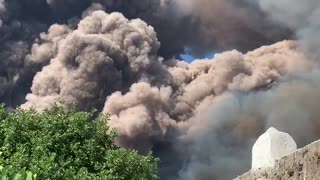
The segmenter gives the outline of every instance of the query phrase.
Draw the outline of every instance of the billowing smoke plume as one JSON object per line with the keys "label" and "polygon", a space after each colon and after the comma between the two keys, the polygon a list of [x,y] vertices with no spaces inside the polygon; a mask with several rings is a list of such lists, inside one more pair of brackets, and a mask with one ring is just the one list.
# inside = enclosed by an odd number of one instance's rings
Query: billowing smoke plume
{"label": "billowing smoke plume", "polygon": [[30,86],[34,74],[32,69],[37,69],[37,65],[30,63],[25,60],[26,55],[29,53],[29,50],[34,38],[42,31],[46,30],[44,25],[39,22],[33,21],[26,19],[22,20],[18,19],[19,14],[15,12],[20,12],[14,1],[9,1],[1,0],[0,3],[0,90],[0,100],[5,103],[9,106],[19,105],[23,102],[25,98],[25,94],[29,91]]}
{"label": "billowing smoke plume", "polygon": [[[40,33],[47,31],[47,29],[54,21],[59,19],[51,10],[46,1],[36,1],[2,0],[0,2],[0,90],[0,101],[5,102],[8,107],[14,107],[18,106],[25,101],[25,96],[30,90],[33,78],[37,71],[41,70],[42,66],[49,62],[50,57],[50,53],[44,51],[44,48],[40,49],[37,49],[37,44],[42,44],[46,41],[46,37],[43,38],[39,36]],[[39,59],[47,58],[47,61],[41,61],[33,58],[41,58]]]}
{"label": "billowing smoke plume", "polygon": [[[210,51],[220,51],[224,49],[229,49],[236,48],[244,51],[255,48],[261,45],[270,44],[284,38],[292,36],[288,29],[277,24],[267,19],[256,3],[252,3],[246,0],[236,1],[231,1],[217,0],[211,1],[203,0],[199,1],[193,0],[184,1],[178,0],[86,0],[79,1],[75,0],[0,0],[0,49],[1,67],[0,72],[1,86],[0,99],[5,102],[10,107],[15,107],[24,102],[24,97],[30,90],[32,80],[35,73],[48,63],[51,55],[45,52],[44,46],[52,45],[50,38],[43,34],[39,36],[40,33],[46,32],[50,26],[56,23],[63,24],[73,31],[81,19],[95,10],[105,10],[110,13],[116,11],[123,13],[128,19],[140,18],[154,27],[161,45],[160,49],[158,52],[163,58],[178,56],[187,49],[197,55],[203,55]],[[42,55],[47,56],[47,60],[41,62],[33,58],[46,58],[44,57],[32,57]],[[36,50],[40,44],[42,49]]]}
{"label": "billowing smoke plume", "polygon": [[35,77],[31,89],[33,93],[27,96],[27,103],[22,107],[35,107],[38,109],[47,108],[46,104],[50,105],[52,101],[64,101],[65,106],[76,102],[80,109],[88,110],[93,107],[102,107],[106,96],[115,91],[124,89],[128,87],[127,83],[134,81],[144,75],[156,59],[156,53],[159,46],[155,33],[152,27],[148,26],[142,20],[136,20],[128,21],[120,13],[107,14],[102,11],[96,11],[81,21],[76,30],[71,31],[64,26],[52,26],[48,35],[49,38],[51,33],[58,36],[54,37],[52,43],[40,50],[54,54],[49,65],[44,67]]}
{"label": "billowing smoke plume", "polygon": [[162,46],[159,53],[163,56],[169,57],[181,52],[186,48],[199,55],[213,51],[227,50],[236,48],[242,51],[251,50],[259,46],[273,43],[290,36],[288,29],[268,20],[260,9],[257,3],[253,3],[247,0],[142,0],[138,1],[126,0],[95,0],[106,5],[108,11],[119,11],[129,18],[140,18],[147,22],[155,28]]}
{"label": "billowing smoke plume", "polygon": [[[303,61],[302,64],[295,61],[289,67],[305,67],[291,71],[285,73],[269,87],[265,86],[261,90],[239,91],[232,90],[217,97],[210,104],[208,110],[194,118],[194,122],[187,131],[186,138],[190,138],[192,142],[188,145],[190,152],[186,154],[191,156],[189,160],[180,172],[180,179],[230,179],[235,176],[232,172],[238,172],[239,175],[245,166],[249,167],[250,152],[252,144],[257,136],[268,127],[273,126],[291,134],[301,147],[319,138],[320,134],[317,130],[319,127],[319,109],[317,103],[320,97],[319,88],[319,45],[317,39],[319,32],[319,28],[318,13],[320,5],[318,1],[286,1],[260,0],[259,3],[261,7],[265,12],[270,13],[270,18],[288,27],[294,31],[298,40],[296,52],[305,53],[305,57],[291,56],[283,57],[285,62],[289,62],[297,58]],[[266,54],[269,61],[274,55],[274,50]],[[275,62],[281,62],[279,56]],[[247,84],[243,82],[238,85]],[[265,48],[255,51],[257,52]],[[268,62],[264,60],[261,62]]]}
{"label": "billowing smoke plume", "polygon": [[[36,0],[0,0],[0,101],[6,103],[8,107],[35,108],[40,111],[59,101],[66,109],[75,104],[80,111],[96,108],[103,113],[110,113],[111,117],[109,124],[119,132],[117,143],[123,147],[137,149],[143,154],[151,150],[162,159],[160,174],[162,179],[184,180],[231,179],[249,168],[251,148],[256,138],[270,126],[290,133],[301,146],[320,137],[317,130],[320,125],[319,116],[320,109],[317,103],[320,98],[319,59],[317,18],[320,5],[317,1],[310,0],[306,2],[279,0],[95,0]],[[212,60],[197,60],[189,64],[174,58],[186,49],[196,54],[204,55],[209,51],[218,51],[234,48],[238,49],[217,54]],[[293,38],[297,41],[286,40],[269,45],[284,38]]]}
{"label": "billowing smoke plume", "polygon": [[300,39],[301,46],[308,54],[313,59],[319,60],[320,58],[319,49],[320,43],[317,37],[320,37],[319,25],[320,27],[320,21],[318,17],[320,16],[320,2],[316,0],[299,1],[297,0],[292,1],[280,0],[279,1],[273,0],[260,0],[260,5],[263,10],[270,14],[271,18],[279,22],[284,24],[292,29],[296,32],[296,36]]}
{"label": "billowing smoke plume", "polygon": [[313,141],[318,139],[320,135],[317,129],[319,128],[319,107],[316,105],[320,97],[319,88],[319,72],[314,72],[309,74],[281,80],[278,85],[266,92],[259,92],[247,94],[239,93],[226,94],[216,98],[209,107],[209,113],[196,117],[192,127],[188,130],[187,137],[191,139],[191,143],[189,155],[191,155],[190,160],[180,173],[182,179],[231,179],[247,170],[250,166],[251,148],[256,139],[266,128],[271,126],[279,128],[293,135],[301,147]]}
{"label": "billowing smoke plume", "polygon": [[189,45],[192,50],[196,50],[198,52],[209,50],[229,50],[234,48],[245,52],[261,46],[273,43],[285,37],[286,38],[290,36],[289,30],[280,26],[276,26],[273,22],[268,20],[263,12],[258,7],[256,3],[251,2],[248,0],[175,0],[177,10],[182,17],[189,17],[190,21],[184,26],[192,26],[191,32],[187,32],[186,37],[190,36],[194,38],[187,38],[186,44]]}

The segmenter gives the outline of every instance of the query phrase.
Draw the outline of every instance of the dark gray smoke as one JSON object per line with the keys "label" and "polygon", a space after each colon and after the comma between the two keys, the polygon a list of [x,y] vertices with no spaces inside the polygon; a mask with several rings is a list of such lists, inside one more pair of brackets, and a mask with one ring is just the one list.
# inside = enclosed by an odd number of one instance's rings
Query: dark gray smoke
{"label": "dark gray smoke", "polygon": [[[198,55],[203,55],[210,51],[219,51],[225,49],[231,49],[236,47],[241,50],[246,50],[255,48],[263,44],[269,44],[285,37],[290,36],[285,28],[277,26],[263,16],[263,12],[259,10],[256,4],[249,3],[244,0],[240,3],[236,1],[223,1],[219,0],[211,1],[203,1],[157,0],[85,0],[80,1],[76,0],[0,0],[0,45],[1,69],[0,73],[1,81],[1,87],[0,99],[5,102],[10,106],[15,107],[24,101],[24,97],[29,91],[34,74],[38,71],[48,62],[52,55],[45,52],[37,52],[37,46],[41,44],[43,50],[43,43],[50,41],[50,37],[42,37],[40,33],[45,32],[53,24],[57,23],[64,24],[72,30],[75,28],[81,18],[85,16],[89,12],[98,9],[110,12],[118,11],[124,14],[129,19],[136,18],[140,18],[154,27],[162,46],[158,52],[163,57],[168,57],[177,56],[187,49]],[[40,61],[33,58],[45,58],[48,60]],[[42,55],[46,57],[32,57]],[[101,4],[92,4],[92,2]],[[50,44],[46,43],[46,47]],[[207,17],[214,17],[213,19]]]}
{"label": "dark gray smoke", "polygon": [[[81,14],[84,8],[86,8],[92,3],[81,4],[74,1],[49,2],[40,0],[34,1],[29,0],[25,1],[15,0],[1,0],[0,3],[0,88],[1,86],[0,97],[1,102],[5,102],[9,108],[19,106],[20,104],[25,102],[25,96],[30,90],[32,82],[34,76],[43,66],[47,64],[52,57],[54,52],[46,51],[48,47],[54,43],[48,41],[57,41],[56,36],[57,36],[64,32],[53,32],[47,35],[41,32],[46,32],[51,25],[56,22],[62,22],[70,26],[77,22],[79,18],[75,17]],[[73,11],[64,8],[66,4],[73,7]],[[97,5],[93,5],[90,9],[99,8]]]}
{"label": "dark gray smoke", "polygon": [[0,88],[1,86],[0,97],[1,101],[6,103],[10,107],[23,103],[25,98],[25,94],[30,91],[30,87],[34,74],[34,70],[39,70],[37,65],[31,63],[26,60],[26,56],[29,54],[31,45],[40,32],[46,30],[46,25],[28,18],[18,19],[21,17],[19,3],[12,1],[0,1],[0,64]]}
{"label": "dark gray smoke", "polygon": [[216,51],[229,50],[235,48],[245,52],[267,44],[271,44],[285,38],[290,37],[290,31],[286,28],[274,23],[266,18],[265,14],[260,9],[257,3],[253,3],[246,0],[142,0],[138,1],[126,0],[95,0],[106,5],[108,11],[119,11],[129,18],[141,18],[155,28],[162,46],[160,50],[161,55],[167,57],[181,53],[186,48],[190,49],[192,53],[200,56],[209,52]]}
{"label": "dark gray smoke", "polygon": [[[317,103],[320,97],[319,76],[318,22],[317,17],[320,7],[316,0],[303,3],[297,1],[253,0],[81,0],[0,0],[0,101],[6,103],[8,107],[34,108],[40,111],[58,101],[67,109],[75,103],[80,111],[96,108],[103,113],[110,113],[111,117],[109,124],[119,132],[117,143],[123,147],[136,149],[143,154],[152,149],[162,160],[160,174],[162,179],[187,180],[230,179],[249,169],[251,147],[257,137],[270,126],[289,133],[293,136],[300,146],[319,138],[319,109]],[[203,55],[211,51],[231,50],[217,55],[211,60],[198,60],[189,64],[175,58],[187,49],[196,55]],[[299,40],[295,41],[279,41],[291,37]]]}
{"label": "dark gray smoke", "polygon": [[260,5],[263,10],[268,13],[272,19],[280,23],[284,24],[294,30],[297,37],[300,41],[300,45],[303,50],[314,60],[319,60],[320,56],[318,47],[320,46],[318,38],[320,34],[319,28],[320,24],[319,16],[320,14],[320,1],[314,0],[300,1],[296,0],[292,1],[280,0],[279,1],[273,0],[260,0]]}

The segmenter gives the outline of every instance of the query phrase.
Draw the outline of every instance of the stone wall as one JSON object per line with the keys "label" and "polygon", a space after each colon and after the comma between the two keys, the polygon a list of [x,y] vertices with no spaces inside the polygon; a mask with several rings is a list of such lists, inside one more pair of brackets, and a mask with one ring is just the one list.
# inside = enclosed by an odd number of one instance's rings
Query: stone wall
{"label": "stone wall", "polygon": [[270,168],[261,168],[249,171],[249,172],[233,180],[320,180],[320,141],[317,141],[301,149],[300,149],[293,153],[280,159],[275,161],[275,166]]}

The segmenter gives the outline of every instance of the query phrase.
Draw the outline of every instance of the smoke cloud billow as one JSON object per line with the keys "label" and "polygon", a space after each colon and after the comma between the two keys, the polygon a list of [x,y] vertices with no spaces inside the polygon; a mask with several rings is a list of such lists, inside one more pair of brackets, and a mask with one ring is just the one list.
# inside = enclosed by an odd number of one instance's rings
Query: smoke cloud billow
{"label": "smoke cloud billow", "polygon": [[[163,180],[204,180],[209,179],[220,180],[231,179],[249,169],[251,160],[251,148],[257,137],[271,126],[291,134],[300,146],[320,138],[318,128],[320,124],[319,117],[320,82],[318,33],[318,17],[320,6],[317,0],[310,0],[306,2],[281,0],[155,0],[86,0],[80,2],[76,0],[40,0],[34,1],[0,0],[0,101],[6,103],[9,110],[16,107],[27,108],[33,107],[40,111],[58,102],[67,109],[75,103],[80,111],[96,108],[102,113],[110,113],[110,126],[118,131],[117,143],[122,147],[136,149],[142,154],[152,150],[162,161],[159,173]],[[210,60],[196,60],[189,64],[175,58],[187,48],[195,55],[204,55],[210,51],[230,50],[219,54]],[[71,11],[68,7],[75,7]],[[283,40],[292,38],[297,40]]]}
{"label": "smoke cloud billow", "polygon": [[51,27],[48,37],[52,34],[58,34],[63,37],[53,37],[55,41],[46,47],[42,47],[45,52],[52,52],[54,53],[49,65],[45,66],[35,77],[31,88],[32,94],[27,95],[27,103],[22,107],[35,107],[39,109],[47,108],[46,104],[50,105],[50,101],[63,101],[65,105],[69,106],[76,102],[80,109],[87,110],[93,107],[101,107],[103,104],[107,95],[117,90],[125,89],[127,85],[124,83],[130,83],[143,74],[151,65],[159,45],[155,33],[151,27],[146,25],[143,21],[139,20],[128,21],[120,13],[113,13],[108,15],[102,11],[96,11],[89,16],[83,19],[79,24],[77,29],[73,31],[56,26]]}
{"label": "smoke cloud billow", "polygon": [[[187,49],[197,55],[203,55],[210,51],[217,51],[235,48],[242,50],[246,50],[253,49],[261,45],[272,43],[289,36],[286,28],[281,27],[264,18],[262,11],[256,5],[252,5],[243,0],[239,4],[235,1],[225,1],[220,0],[210,1],[197,1],[189,0],[184,3],[179,0],[150,0],[136,1],[122,0],[118,1],[110,0],[86,0],[82,1],[72,0],[65,1],[57,0],[41,0],[33,1],[29,0],[25,1],[15,0],[0,0],[0,45],[1,49],[0,56],[3,62],[1,65],[5,70],[0,71],[1,77],[1,92],[0,97],[1,101],[5,101],[8,106],[12,107],[16,107],[22,103],[24,98],[15,98],[18,97],[23,97],[30,92],[31,83],[34,75],[38,71],[48,62],[52,55],[45,52],[44,46],[49,46],[50,38],[45,36],[42,32],[46,32],[49,27],[56,23],[63,24],[68,27],[70,31],[75,29],[80,20],[95,10],[105,10],[110,13],[114,11],[118,11],[124,14],[128,19],[140,18],[153,26],[162,45],[157,53],[163,57],[170,57],[177,56],[182,53]],[[33,58],[46,58],[44,57],[32,57],[32,56],[48,56],[46,61],[40,61]],[[202,12],[202,7],[206,7],[206,11]],[[42,49],[37,50],[40,43]],[[207,17],[215,17],[213,20]],[[7,69],[11,69],[9,73]]]}
{"label": "smoke cloud billow", "polygon": [[271,44],[285,38],[290,37],[290,31],[283,26],[268,20],[260,9],[257,3],[252,3],[247,0],[183,0],[146,0],[138,1],[124,0],[116,1],[104,0],[95,0],[107,6],[107,11],[119,11],[129,18],[140,18],[147,22],[155,28],[162,46],[159,53],[163,56],[168,57],[173,55],[177,55],[182,52],[187,48],[193,53],[197,55],[201,55],[213,51],[229,50],[235,48],[242,51],[246,51],[254,49],[262,45]]}
{"label": "smoke cloud billow", "polygon": [[317,130],[319,127],[319,113],[319,109],[316,105],[320,97],[319,90],[319,72],[314,72],[295,77],[286,78],[273,88],[266,92],[260,92],[252,94],[227,94],[221,97],[216,98],[214,103],[210,107],[210,112],[203,117],[196,118],[197,121],[193,124],[187,135],[191,137],[192,141],[190,162],[187,165],[180,173],[182,179],[231,179],[240,174],[250,167],[251,148],[258,136],[265,131],[268,126],[276,127],[293,135],[300,147],[319,138],[320,134]]}
{"label": "smoke cloud billow", "polygon": [[320,2],[316,0],[309,0],[305,2],[299,1],[297,0],[293,1],[279,0],[281,1],[269,0],[260,0],[260,5],[263,10],[270,14],[270,17],[275,20],[286,25],[295,31],[296,35],[299,39],[301,44],[302,49],[307,52],[310,58],[314,59],[319,60],[320,56],[318,49],[319,45],[320,45],[317,36],[318,38],[320,34],[319,27],[320,3]]}
{"label": "smoke cloud billow", "polygon": [[[265,15],[258,7],[258,5],[247,0],[176,0],[175,3],[180,17],[188,17],[190,21],[182,27],[184,28],[191,26],[190,33],[187,28],[186,33],[186,42],[184,42],[189,47],[196,52],[201,52],[211,50],[229,50],[235,48],[243,52],[254,49],[263,45],[266,45],[274,43],[284,38],[290,37],[290,31],[286,28],[267,19]],[[188,36],[194,37],[191,40]]]}

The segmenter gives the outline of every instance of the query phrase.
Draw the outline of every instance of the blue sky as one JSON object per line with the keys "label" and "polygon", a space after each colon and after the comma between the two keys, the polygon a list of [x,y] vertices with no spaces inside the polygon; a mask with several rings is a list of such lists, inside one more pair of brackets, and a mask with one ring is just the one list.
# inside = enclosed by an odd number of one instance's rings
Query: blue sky
{"label": "blue sky", "polygon": [[208,59],[212,59],[215,55],[215,53],[210,53],[208,54],[204,57],[196,57],[190,54],[181,54],[180,57],[185,61],[190,63],[191,62],[196,59],[203,59],[207,58]]}
{"label": "blue sky", "polygon": [[186,47],[185,46],[184,51],[186,53],[180,54],[180,56],[182,59],[183,60],[189,63],[196,59],[212,59],[216,54],[216,52],[212,52],[205,54],[207,55],[201,56],[196,56],[192,55],[192,50],[190,48]]}

